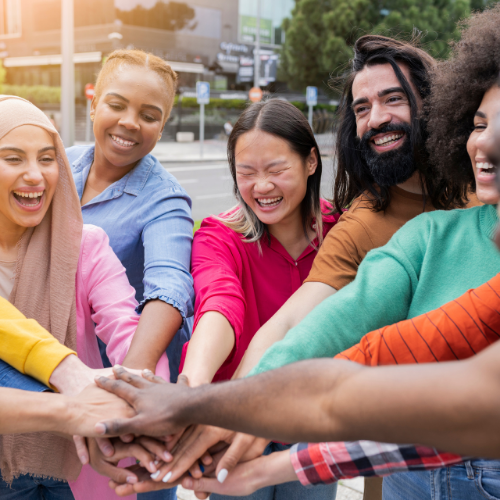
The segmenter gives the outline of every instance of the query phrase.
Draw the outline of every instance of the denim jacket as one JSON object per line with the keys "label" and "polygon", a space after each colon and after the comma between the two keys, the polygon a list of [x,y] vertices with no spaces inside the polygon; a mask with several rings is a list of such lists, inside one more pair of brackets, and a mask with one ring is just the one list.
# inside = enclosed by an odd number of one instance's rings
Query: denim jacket
{"label": "denim jacket", "polygon": [[[193,315],[193,281],[190,271],[190,263],[193,228],[190,198],[173,176],[166,171],[154,156],[146,155],[136,167],[82,207],[84,223],[99,226],[107,233],[111,246],[125,268],[129,281],[135,289],[139,313],[149,299],[159,299],[174,306],[180,313],[183,319],[183,325],[177,335],[177,345],[189,340],[192,321],[185,321]],[[94,156],[94,146],[77,146],[66,149],[78,194],[81,199]],[[181,355],[176,351],[175,359]]]}

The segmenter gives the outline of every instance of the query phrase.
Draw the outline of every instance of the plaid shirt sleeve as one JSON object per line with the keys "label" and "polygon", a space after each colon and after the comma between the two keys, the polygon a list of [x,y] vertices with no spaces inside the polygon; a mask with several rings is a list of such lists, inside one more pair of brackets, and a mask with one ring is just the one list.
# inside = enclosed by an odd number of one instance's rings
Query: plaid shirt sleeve
{"label": "plaid shirt sleeve", "polygon": [[291,460],[296,473],[302,485],[307,486],[318,484],[329,484],[340,480],[362,476],[384,476],[399,472],[404,472],[435,469],[463,462],[468,459],[461,456],[449,453],[444,453],[432,448],[415,445],[404,445],[381,443],[369,441],[349,442],[299,443],[294,445],[291,450]]}

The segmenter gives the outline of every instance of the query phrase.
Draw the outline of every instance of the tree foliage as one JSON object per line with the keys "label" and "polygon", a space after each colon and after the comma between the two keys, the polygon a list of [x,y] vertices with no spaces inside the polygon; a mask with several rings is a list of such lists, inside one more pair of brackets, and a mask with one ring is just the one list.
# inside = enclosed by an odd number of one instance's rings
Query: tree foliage
{"label": "tree foliage", "polygon": [[172,31],[180,30],[185,28],[192,29],[196,27],[197,22],[192,22],[195,17],[195,13],[194,9],[184,2],[174,2],[176,1],[165,2],[160,0],[152,7],[147,9],[140,5],[129,11],[116,9],[117,16],[124,24],[161,29]]}
{"label": "tree foliage", "polygon": [[356,39],[365,34],[374,33],[406,39],[410,39],[416,31],[421,32],[420,44],[436,58],[445,58],[448,53],[450,40],[458,39],[457,21],[469,15],[472,10],[481,10],[492,0],[296,0],[296,4],[292,12],[292,17],[284,21],[285,41],[281,53],[280,79],[286,81],[291,88],[302,91],[308,84],[326,88],[329,78],[341,74],[352,56],[352,46]]}

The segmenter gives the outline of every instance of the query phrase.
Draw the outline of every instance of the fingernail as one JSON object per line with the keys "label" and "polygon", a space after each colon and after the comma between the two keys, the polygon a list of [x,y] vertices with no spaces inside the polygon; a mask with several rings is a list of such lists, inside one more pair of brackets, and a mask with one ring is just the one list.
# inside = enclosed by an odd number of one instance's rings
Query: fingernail
{"label": "fingernail", "polygon": [[152,374],[153,373],[152,371],[148,369],[144,369],[143,372],[144,373]]}
{"label": "fingernail", "polygon": [[159,478],[157,477],[160,475],[160,471],[158,471],[154,473],[149,476],[153,479]]}
{"label": "fingernail", "polygon": [[218,473],[217,478],[218,482],[222,484],[226,479],[228,475],[228,471],[227,469],[223,469]]}
{"label": "fingernail", "polygon": [[198,464],[201,471],[203,474],[205,471],[205,469],[202,463],[200,463]]}
{"label": "fingernail", "polygon": [[163,456],[166,461],[168,462],[172,460],[172,456],[169,452],[165,451],[164,453],[163,451]]}
{"label": "fingernail", "polygon": [[108,446],[106,446],[105,448],[104,446],[103,452],[106,456],[110,456],[113,455],[114,451],[112,447]]}
{"label": "fingernail", "polygon": [[188,477],[189,478],[184,479],[183,484],[182,482],[184,488],[188,489],[192,489],[193,485],[193,481],[192,479]]}
{"label": "fingernail", "polygon": [[165,483],[168,482],[172,475],[172,472],[168,472],[165,476],[162,481]]}
{"label": "fingernail", "polygon": [[87,457],[85,455],[81,455],[80,458],[81,463],[84,465],[88,464],[87,463]]}
{"label": "fingernail", "polygon": [[156,464],[154,462],[150,462],[149,467],[150,465],[151,470],[156,471]]}
{"label": "fingernail", "polygon": [[137,478],[134,476],[129,476],[126,478],[126,482],[130,484],[135,484],[137,482]]}
{"label": "fingernail", "polygon": [[155,460],[154,463],[155,467],[156,466],[161,462],[159,460]]}

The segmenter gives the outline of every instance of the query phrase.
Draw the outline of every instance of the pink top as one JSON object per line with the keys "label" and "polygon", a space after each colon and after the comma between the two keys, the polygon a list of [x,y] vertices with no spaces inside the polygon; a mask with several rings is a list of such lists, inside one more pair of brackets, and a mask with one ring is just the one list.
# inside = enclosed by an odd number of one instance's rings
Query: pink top
{"label": "pink top", "polygon": [[[78,357],[91,368],[103,368],[96,337],[97,335],[107,346],[106,352],[113,365],[122,363],[127,353],[139,321],[139,315],[134,311],[137,305],[134,288],[130,285],[123,266],[111,248],[106,234],[101,228],[91,225],[84,225],[76,278],[77,349]],[[76,500],[110,500],[119,498],[108,485],[109,479],[100,475],[87,465],[83,467],[79,479],[69,483]],[[163,354],[158,364],[156,373],[169,381],[168,358]]]}
{"label": "pink top", "polygon": [[[301,285],[308,275],[317,252],[312,246],[308,246],[296,261],[292,258],[278,240],[272,237],[269,246],[265,236],[261,241],[261,253],[256,243],[245,243],[242,236],[211,216],[203,221],[201,227],[194,235],[192,254],[192,272],[196,297],[193,333],[201,317],[206,311],[217,311],[224,315],[230,323],[235,333],[235,347],[230,355],[215,375],[213,381],[229,380],[238,366],[253,336],[262,325],[267,322]],[[323,233],[324,237],[341,215],[336,214],[332,216],[323,215]],[[188,343],[185,343],[181,363],[181,371],[185,360]],[[322,212],[330,210],[331,206],[322,200]],[[316,240],[312,243],[317,246]]]}

